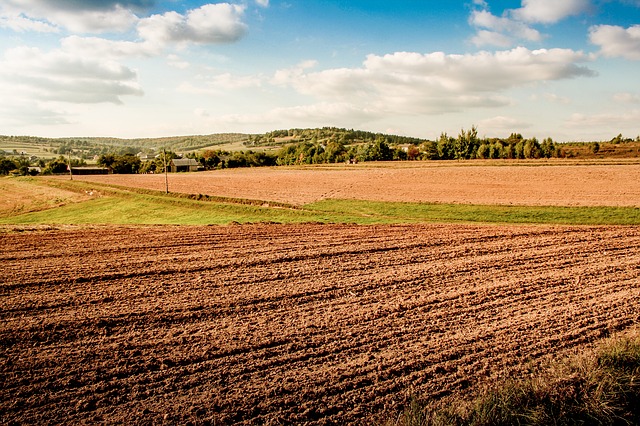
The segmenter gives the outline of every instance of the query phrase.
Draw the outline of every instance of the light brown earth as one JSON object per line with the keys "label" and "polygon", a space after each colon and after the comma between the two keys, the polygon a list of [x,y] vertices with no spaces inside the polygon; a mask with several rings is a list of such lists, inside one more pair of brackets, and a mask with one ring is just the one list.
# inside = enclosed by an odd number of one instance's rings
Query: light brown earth
{"label": "light brown earth", "polygon": [[86,200],[91,197],[87,194],[78,193],[36,184],[24,181],[5,177],[0,179],[0,217],[6,217],[52,208],[66,204]]}
{"label": "light brown earth", "polygon": [[640,227],[588,227],[428,225],[379,226],[321,225],[245,225],[224,227],[97,227],[0,233],[0,423],[5,424],[188,424],[370,424],[371,415],[397,410],[410,394],[436,399],[453,392],[468,391],[501,377],[527,374],[527,368],[550,356],[581,350],[604,335],[636,325],[640,319]]}
{"label": "light brown earth", "polygon": [[[493,205],[570,206],[640,206],[640,162],[629,160],[620,164],[598,162],[589,165],[564,161],[511,163],[491,162],[423,162],[350,165],[339,165],[330,167],[229,169],[209,172],[169,174],[169,191],[177,192],[303,204],[330,198],[381,201],[395,201]],[[106,176],[77,176],[76,179],[165,191],[165,175],[110,175]]]}

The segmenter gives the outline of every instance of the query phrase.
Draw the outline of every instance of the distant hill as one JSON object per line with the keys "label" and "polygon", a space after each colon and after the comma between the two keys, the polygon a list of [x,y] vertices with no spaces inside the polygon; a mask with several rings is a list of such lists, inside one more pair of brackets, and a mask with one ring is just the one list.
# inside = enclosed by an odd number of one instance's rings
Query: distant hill
{"label": "distant hill", "polygon": [[[49,138],[26,136],[0,136],[0,155],[24,155],[47,159],[67,154],[71,151],[73,156],[88,160],[103,154],[135,154],[142,152],[149,154],[165,149],[181,154],[208,150],[239,151],[245,150],[264,151],[276,150],[284,146],[300,144],[325,145],[335,142],[343,146],[356,146],[370,144],[381,138],[390,146],[405,146],[413,145],[427,151],[429,146],[434,147],[437,142],[418,138],[370,132],[366,131],[332,127],[306,129],[296,128],[271,131],[263,134],[223,133],[204,135],[178,136],[155,138],[140,138],[126,139],[107,137],[83,137]],[[627,158],[640,156],[640,136],[634,139],[618,136],[609,141],[593,142],[574,142],[556,143],[559,156],[577,158]],[[513,134],[508,139],[486,139],[478,141],[489,146],[500,140],[503,145],[511,144],[510,139],[515,135],[522,138],[519,134]]]}

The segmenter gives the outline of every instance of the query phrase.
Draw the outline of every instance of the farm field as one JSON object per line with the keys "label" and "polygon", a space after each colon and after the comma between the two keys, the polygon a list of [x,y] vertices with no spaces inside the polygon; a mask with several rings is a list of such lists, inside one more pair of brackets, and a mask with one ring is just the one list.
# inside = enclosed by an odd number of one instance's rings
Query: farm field
{"label": "farm field", "polygon": [[371,417],[400,409],[411,395],[435,400],[457,392],[469,392],[502,377],[528,374],[529,368],[549,358],[583,350],[602,337],[637,324],[640,319],[640,227],[503,226],[475,225],[259,225],[212,227],[140,226],[46,227],[7,228],[0,236],[0,424],[68,423],[192,424],[370,424]]}
{"label": "farm field", "polygon": [[[613,206],[640,207],[640,162],[634,159],[617,162],[589,162],[547,161],[514,163],[504,162],[424,162],[386,163],[316,167],[292,167],[233,169],[196,173],[169,174],[169,190],[173,192],[253,199],[302,205],[328,199],[431,203],[492,205],[557,206]],[[77,180],[165,191],[165,175],[109,175],[105,176],[76,176]]]}

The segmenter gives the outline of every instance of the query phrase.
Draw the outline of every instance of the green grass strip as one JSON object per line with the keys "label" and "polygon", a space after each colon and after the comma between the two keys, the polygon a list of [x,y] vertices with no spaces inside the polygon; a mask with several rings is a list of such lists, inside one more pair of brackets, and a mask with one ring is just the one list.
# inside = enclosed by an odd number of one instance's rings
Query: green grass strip
{"label": "green grass strip", "polygon": [[51,209],[0,218],[0,224],[171,224],[198,225],[258,222],[297,223],[314,222],[329,223],[384,224],[413,223],[473,223],[528,224],[607,225],[640,225],[640,208],[626,207],[560,207],[496,206],[362,201],[356,200],[325,200],[301,206],[262,201],[210,196],[199,194],[181,194],[84,182],[38,179],[25,182],[83,193],[91,189],[98,192],[101,196],[86,201],[72,202]]}
{"label": "green grass strip", "polygon": [[628,207],[573,207],[537,206],[498,206],[455,204],[408,203],[394,202],[378,202],[351,200],[325,200],[304,206],[305,208],[330,214],[335,213],[341,213],[359,217],[359,221],[375,223],[452,222],[487,223],[596,225],[640,225],[640,208]]}

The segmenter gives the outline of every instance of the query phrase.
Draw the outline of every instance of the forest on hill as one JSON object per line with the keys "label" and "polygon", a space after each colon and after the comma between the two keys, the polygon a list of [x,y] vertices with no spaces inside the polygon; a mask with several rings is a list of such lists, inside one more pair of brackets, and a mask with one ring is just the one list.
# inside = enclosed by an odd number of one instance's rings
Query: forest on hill
{"label": "forest on hill", "polygon": [[462,129],[456,137],[443,132],[437,140],[432,140],[333,127],[277,130],[262,134],[247,134],[233,133],[140,139],[95,138],[45,138],[25,136],[0,136],[0,174],[51,174],[68,172],[68,163],[73,167],[97,165],[116,173],[155,173],[163,170],[165,164],[175,158],[191,158],[196,160],[202,169],[288,165],[350,163],[373,161],[458,160],[481,159],[593,158],[634,158],[640,156],[640,136],[633,139],[620,134],[608,141],[580,142],[556,142],[551,139],[524,138],[521,133],[512,133],[506,138],[493,138],[479,137],[477,129],[474,125],[470,130]]}

